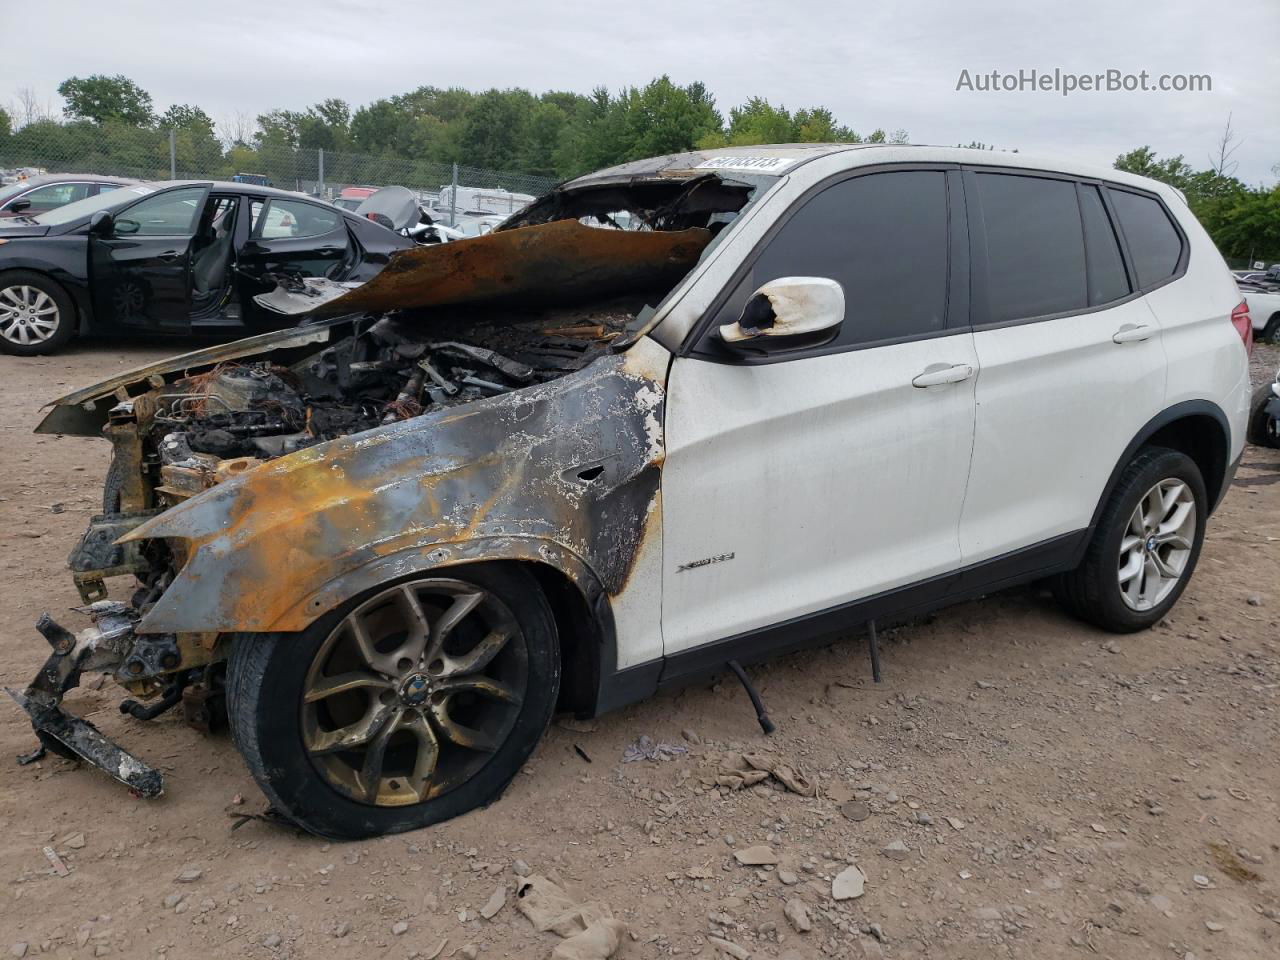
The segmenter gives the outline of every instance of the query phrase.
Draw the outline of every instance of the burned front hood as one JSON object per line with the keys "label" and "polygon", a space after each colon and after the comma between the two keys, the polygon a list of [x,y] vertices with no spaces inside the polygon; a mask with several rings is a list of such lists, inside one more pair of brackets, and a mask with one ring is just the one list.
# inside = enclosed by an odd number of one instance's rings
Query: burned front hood
{"label": "burned front hood", "polygon": [[256,358],[302,349],[309,351],[336,338],[332,327],[349,322],[347,317],[328,320],[266,333],[178,355],[134,368],[51,401],[49,405],[53,407],[34,430],[39,433],[98,436],[109,408],[117,402],[158,387],[180,375],[228,361]]}
{"label": "burned front hood", "polygon": [[576,373],[548,383],[344,437],[271,461],[177,506],[137,528],[124,539],[172,538],[183,541],[189,559],[140,625],[141,632],[297,630],[365,588],[435,565],[498,557],[546,562],[563,569],[587,570],[604,591],[615,594],[624,587],[657,505],[662,446],[663,386],[669,354],[646,337],[624,353],[606,355]]}
{"label": "burned front hood", "polygon": [[691,269],[712,237],[707,229],[696,228],[674,231],[627,231],[586,226],[575,220],[557,220],[442,244],[425,245],[393,253],[385,268],[370,281],[354,286],[319,280],[282,288],[254,298],[261,307],[285,315],[327,316],[473,303],[568,304],[603,295],[614,296],[672,286]]}

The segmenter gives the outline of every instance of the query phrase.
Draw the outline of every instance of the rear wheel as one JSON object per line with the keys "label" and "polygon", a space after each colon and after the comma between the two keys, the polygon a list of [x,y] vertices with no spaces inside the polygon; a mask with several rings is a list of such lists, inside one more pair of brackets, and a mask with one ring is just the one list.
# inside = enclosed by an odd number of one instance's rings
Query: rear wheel
{"label": "rear wheel", "polygon": [[1150,627],[1160,620],[1177,601],[1193,572],[1202,545],[1208,504],[1203,479],[1195,462],[1180,452],[1163,448],[1149,448],[1139,453],[1125,470],[1107,503],[1080,567],[1059,577],[1055,585],[1055,594],[1073,614],[1112,632],[1131,632]]}
{"label": "rear wheel", "polygon": [[351,839],[428,826],[496,800],[535,747],[549,720],[558,694],[560,663],[554,619],[534,578],[517,567],[477,565],[380,587],[298,633],[239,637],[229,665],[229,711],[233,736],[250,769],[274,807],[306,829],[324,836]]}
{"label": "rear wheel", "polygon": [[30,271],[16,270],[0,275],[0,352],[28,356],[50,353],[68,342],[74,334],[75,310],[70,297],[60,285],[44,275]]}
{"label": "rear wheel", "polygon": [[1270,317],[1259,335],[1257,339],[1266,342],[1275,342],[1280,334],[1280,311]]}

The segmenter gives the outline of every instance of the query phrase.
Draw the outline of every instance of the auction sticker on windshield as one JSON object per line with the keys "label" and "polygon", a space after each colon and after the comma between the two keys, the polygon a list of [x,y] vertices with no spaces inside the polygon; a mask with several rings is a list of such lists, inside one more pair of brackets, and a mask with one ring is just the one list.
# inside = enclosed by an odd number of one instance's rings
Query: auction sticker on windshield
{"label": "auction sticker on windshield", "polygon": [[782,170],[796,162],[795,158],[778,156],[770,157],[728,156],[712,157],[697,165],[697,169],[740,169],[770,172]]}

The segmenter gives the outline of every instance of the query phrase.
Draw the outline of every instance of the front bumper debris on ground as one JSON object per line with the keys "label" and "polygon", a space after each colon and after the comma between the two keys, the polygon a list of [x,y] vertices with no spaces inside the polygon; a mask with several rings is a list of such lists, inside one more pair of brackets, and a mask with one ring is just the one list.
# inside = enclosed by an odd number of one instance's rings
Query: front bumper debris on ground
{"label": "front bumper debris on ground", "polygon": [[106,737],[90,722],[65,711],[61,705],[64,693],[77,686],[83,671],[109,669],[130,646],[134,622],[125,603],[101,600],[87,609],[95,624],[76,636],[44,614],[36,627],[54,649],[36,676],[22,693],[6,687],[6,692],[28,715],[41,745],[33,756],[37,756],[46,748],[59,755],[92,764],[144,797],[155,797],[163,792],[163,779],[160,772],[141,761]]}

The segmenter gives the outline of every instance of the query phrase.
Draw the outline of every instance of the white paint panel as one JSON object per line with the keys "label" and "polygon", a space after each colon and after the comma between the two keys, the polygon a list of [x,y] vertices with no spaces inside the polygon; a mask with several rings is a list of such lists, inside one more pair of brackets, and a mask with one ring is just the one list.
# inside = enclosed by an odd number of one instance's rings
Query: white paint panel
{"label": "white paint panel", "polygon": [[[977,411],[973,463],[961,524],[961,547],[966,565],[1088,526],[1112,470],[1141,428],[1164,407],[1165,359],[1158,321],[1142,298],[1105,311],[976,332],[974,338],[981,368],[977,381]],[[1151,339],[1117,344],[1112,338],[1125,325],[1150,327]]]}
{"label": "white paint panel", "polygon": [[[669,382],[663,497],[664,522],[663,629],[667,654],[875,593],[958,567],[960,559],[957,530],[968,470],[973,424],[973,380],[917,389],[910,381],[934,364],[977,365],[970,333],[766,365],[738,366],[678,357]],[[680,566],[731,554],[732,558],[679,570]]]}

